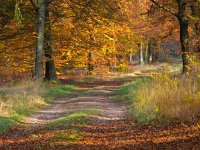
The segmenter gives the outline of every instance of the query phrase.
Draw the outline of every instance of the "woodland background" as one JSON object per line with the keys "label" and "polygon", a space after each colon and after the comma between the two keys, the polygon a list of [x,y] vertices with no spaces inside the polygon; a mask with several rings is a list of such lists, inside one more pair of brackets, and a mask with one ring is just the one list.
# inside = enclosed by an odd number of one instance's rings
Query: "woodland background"
{"label": "woodland background", "polygon": [[[57,1],[53,0],[40,1],[32,0],[2,0],[0,6],[0,58],[0,78],[1,82],[26,77],[43,78],[44,73],[47,80],[53,80],[57,78],[55,72],[57,70],[57,75],[61,75],[78,77],[90,74],[94,75],[108,75],[111,70],[125,71],[129,64],[139,63],[139,64],[168,61],[169,62],[180,60],[182,55],[186,67],[188,64],[185,55],[193,54],[197,56],[200,50],[199,42],[200,28],[199,17],[200,9],[198,0],[187,0],[167,1],[163,0],[158,2],[151,0],[139,1],[141,0],[131,1],[123,0],[119,1],[115,0],[83,0],[61,0]],[[45,25],[43,49],[39,50],[40,39],[39,39],[41,23],[42,11],[45,11],[43,21]],[[180,30],[180,19],[177,19],[177,15],[186,20],[186,29]],[[182,43],[187,49],[181,48],[180,39],[180,35],[186,36]],[[40,66],[40,77],[37,76],[37,62]],[[41,51],[41,59],[36,55]],[[42,5],[46,7],[46,10],[42,10]]]}

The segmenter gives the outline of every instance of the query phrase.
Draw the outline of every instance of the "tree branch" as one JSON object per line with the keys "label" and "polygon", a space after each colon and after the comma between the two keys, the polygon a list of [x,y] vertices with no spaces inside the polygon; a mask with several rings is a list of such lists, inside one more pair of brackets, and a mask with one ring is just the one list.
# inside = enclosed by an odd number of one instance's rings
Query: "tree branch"
{"label": "tree branch", "polygon": [[172,11],[171,9],[164,6],[160,4],[154,0],[150,0],[150,1],[160,8],[161,8],[166,11],[177,17],[178,17],[178,14]]}

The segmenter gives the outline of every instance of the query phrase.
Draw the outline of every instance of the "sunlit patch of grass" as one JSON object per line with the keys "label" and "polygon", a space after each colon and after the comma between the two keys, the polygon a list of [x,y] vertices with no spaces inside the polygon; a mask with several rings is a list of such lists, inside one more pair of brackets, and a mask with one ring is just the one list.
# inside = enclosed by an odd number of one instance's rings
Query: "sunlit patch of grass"
{"label": "sunlit patch of grass", "polygon": [[73,91],[76,89],[77,89],[77,87],[73,85],[59,85],[58,87],[58,85],[51,87],[50,88],[47,84],[46,88],[46,92],[47,90],[45,97],[49,99],[52,99],[56,97],[71,93]]}
{"label": "sunlit patch of grass", "polygon": [[143,84],[151,81],[151,78],[149,77],[137,77],[136,79],[131,82],[125,84],[118,89],[113,92],[113,95],[117,95],[112,97],[112,98],[116,100],[123,101],[125,100],[127,102],[131,104],[132,104],[135,99],[136,94],[138,90]]}
{"label": "sunlit patch of grass", "polygon": [[98,113],[100,111],[93,109],[90,109],[86,110],[78,110],[70,113],[55,120],[49,123],[45,128],[45,129],[50,130],[54,130],[56,131],[54,135],[48,139],[48,143],[49,142],[54,145],[65,144],[72,144],[77,141],[83,138],[83,133],[78,129],[80,126],[84,126],[88,124],[88,118],[92,115],[94,115]]}
{"label": "sunlit patch of grass", "polygon": [[167,68],[170,72],[170,74],[175,76],[176,75],[180,74],[182,70],[182,63],[177,62],[175,63],[164,63],[148,64],[142,65],[130,66],[128,72],[124,73],[115,73],[114,78],[113,76],[112,80],[119,79],[126,79],[128,77],[133,77],[144,76],[142,77],[151,76],[149,75],[153,72],[158,73],[165,71]]}
{"label": "sunlit patch of grass", "polygon": [[135,118],[138,122],[146,123],[157,120],[158,121],[169,121],[175,119],[181,121],[190,121],[194,120],[200,116],[200,80],[198,76],[193,76],[187,75],[180,78],[171,77],[169,72],[162,74],[154,74],[152,79],[143,79],[139,78],[134,81],[123,86],[114,93],[117,94],[117,98],[124,101],[128,101],[133,107],[133,114]]}
{"label": "sunlit patch of grass", "polygon": [[93,109],[90,109],[86,110],[78,110],[70,113],[55,120],[49,123],[47,126],[48,129],[51,128],[49,129],[53,128],[68,127],[73,124],[77,124],[84,125],[87,123],[87,120],[89,116],[97,114],[100,111]]}
{"label": "sunlit patch of grass", "polygon": [[36,82],[28,81],[23,81],[23,82],[14,86],[10,87],[4,87],[0,88],[0,131],[4,131],[14,124],[19,120],[40,108],[42,106],[46,104],[44,98],[42,98],[45,92],[44,87],[40,84]]}
{"label": "sunlit patch of grass", "polygon": [[145,84],[139,88],[136,94],[136,96],[134,106],[134,114],[137,120],[141,122],[147,122],[155,120],[159,120],[162,121],[166,120],[177,119],[181,121],[191,121],[198,117],[200,114],[200,109],[199,111],[200,105],[200,88],[197,80],[193,78],[193,79],[187,78],[189,77],[175,78],[170,78],[169,75],[165,74],[166,75],[157,75],[153,81],[154,82]]}
{"label": "sunlit patch of grass", "polygon": [[71,92],[75,89],[75,86],[67,85],[58,85],[60,86],[55,85],[52,87],[49,83],[49,85],[31,81],[22,81],[22,82],[15,85],[11,87],[1,87],[0,90],[0,132],[7,130],[9,128],[20,120],[27,116],[36,111],[47,104],[47,100],[55,98],[57,96],[70,93]]}
{"label": "sunlit patch of grass", "polygon": [[[180,73],[182,66],[180,63],[170,64],[165,63],[157,66],[155,70],[151,70],[151,68],[146,69],[151,78],[146,78],[137,77],[134,81],[122,86],[122,87],[115,92],[116,96],[113,98],[128,102],[132,105],[133,111],[132,111],[135,118],[138,122],[144,123],[148,123],[154,121],[170,121],[174,120],[185,121],[193,121],[197,119],[200,115],[200,84],[199,67],[200,63],[198,61],[194,61],[191,63],[190,70],[187,75],[180,75]],[[176,77],[177,74],[180,77]]]}
{"label": "sunlit patch of grass", "polygon": [[109,93],[109,91],[105,90],[98,89],[94,88],[92,88],[92,89],[84,91],[82,91],[78,93],[80,97],[81,96],[88,95],[92,96],[97,95],[101,95]]}

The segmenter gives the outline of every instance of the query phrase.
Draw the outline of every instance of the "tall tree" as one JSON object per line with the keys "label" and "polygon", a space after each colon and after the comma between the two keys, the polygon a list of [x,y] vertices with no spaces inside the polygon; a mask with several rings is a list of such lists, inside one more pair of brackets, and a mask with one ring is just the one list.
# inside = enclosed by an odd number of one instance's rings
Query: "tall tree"
{"label": "tall tree", "polygon": [[138,56],[139,56],[138,58],[139,62],[138,60],[139,65],[143,65],[144,64],[143,51],[143,47],[141,43],[139,43],[138,46],[139,51]]}
{"label": "tall tree", "polygon": [[[168,1],[160,2],[159,2],[155,0],[151,0],[151,2],[160,8],[168,12],[177,18],[179,23],[180,31],[180,40],[182,52],[183,68],[182,74],[188,72],[189,58],[189,34],[188,30],[189,24],[189,20],[187,12],[187,5],[190,3],[186,0],[182,0],[170,1],[170,3]],[[173,6],[173,8],[169,8],[170,4],[172,4]]]}
{"label": "tall tree", "polygon": [[39,6],[38,17],[39,18],[38,21],[38,30],[37,43],[36,54],[35,71],[36,80],[40,80],[39,81],[43,80],[44,68],[43,70],[44,56],[44,40],[45,24],[45,10],[46,4],[45,0],[40,0]]}
{"label": "tall tree", "polygon": [[51,30],[51,26],[49,12],[49,6],[50,2],[48,1],[46,2],[45,17],[45,32],[44,37],[45,37],[44,41],[45,45],[44,49],[45,55],[45,79],[50,81],[51,80],[57,80],[56,70],[54,61],[53,56],[52,43]]}

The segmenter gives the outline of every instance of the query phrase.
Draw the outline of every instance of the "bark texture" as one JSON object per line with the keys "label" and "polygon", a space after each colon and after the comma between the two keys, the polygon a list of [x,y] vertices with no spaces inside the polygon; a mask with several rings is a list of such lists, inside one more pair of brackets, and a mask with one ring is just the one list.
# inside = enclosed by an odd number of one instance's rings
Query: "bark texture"
{"label": "bark texture", "polygon": [[186,0],[177,0],[178,4],[178,12],[177,17],[179,22],[180,28],[180,40],[182,51],[183,68],[182,74],[183,73],[184,73],[188,72],[189,58],[189,34],[188,30],[189,22],[188,18],[186,14],[186,12],[187,6],[186,8],[187,3]]}
{"label": "bark texture", "polygon": [[56,70],[55,65],[53,58],[52,42],[51,33],[51,25],[49,15],[49,2],[47,2],[46,5],[45,16],[46,14],[45,21],[45,49],[44,47],[45,55],[45,79],[50,81],[51,80],[57,80]]}
{"label": "bark texture", "polygon": [[43,76],[44,72],[43,68],[44,58],[44,36],[45,20],[45,0],[40,0],[40,2],[38,14],[39,17],[38,22],[38,33],[37,42],[36,57],[35,70],[35,74],[36,80],[43,80]]}

